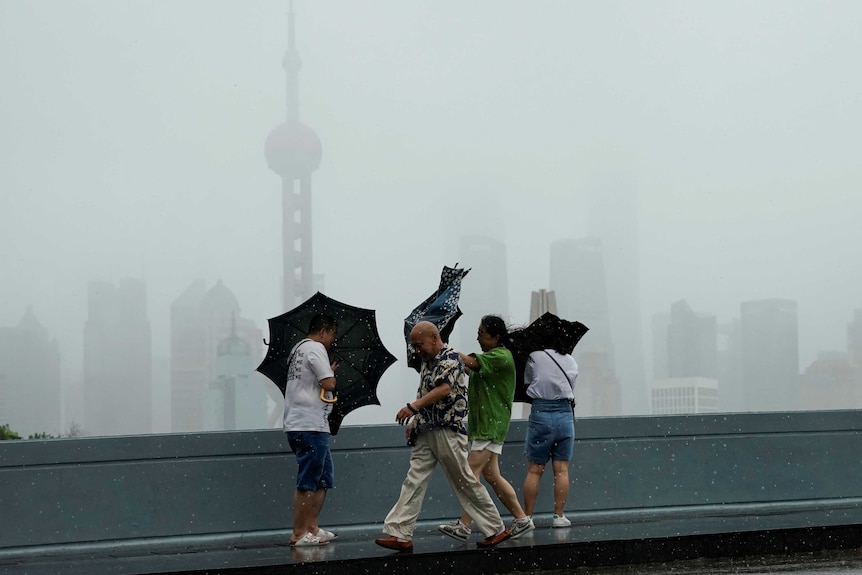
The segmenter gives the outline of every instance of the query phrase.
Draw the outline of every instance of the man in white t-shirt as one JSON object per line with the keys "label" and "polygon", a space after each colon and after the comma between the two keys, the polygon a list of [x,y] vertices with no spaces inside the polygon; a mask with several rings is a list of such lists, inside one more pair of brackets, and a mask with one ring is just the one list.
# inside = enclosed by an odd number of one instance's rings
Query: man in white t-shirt
{"label": "man in white t-shirt", "polygon": [[332,408],[330,401],[336,385],[334,372],[338,365],[329,361],[328,350],[336,339],[337,325],[333,318],[324,314],[317,314],[311,319],[307,337],[294,346],[288,359],[283,427],[292,451],[296,455],[298,468],[294,498],[294,518],[293,533],[290,540],[291,546],[313,546],[326,544],[337,535],[319,527],[318,521],[327,490],[334,487],[334,469],[329,445],[330,435],[328,416]]}

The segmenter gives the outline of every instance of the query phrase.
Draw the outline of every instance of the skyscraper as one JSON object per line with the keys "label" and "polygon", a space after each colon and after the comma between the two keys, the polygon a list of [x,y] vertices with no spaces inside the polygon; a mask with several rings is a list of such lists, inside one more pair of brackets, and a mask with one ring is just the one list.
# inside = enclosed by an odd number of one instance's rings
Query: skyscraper
{"label": "skyscraper", "polygon": [[638,247],[639,224],[637,191],[634,180],[625,174],[615,171],[608,171],[594,179],[589,196],[589,234],[600,239],[605,273],[608,323],[613,345],[613,358],[616,374],[621,383],[623,414],[647,413],[650,408],[644,366],[642,343],[642,326],[640,296],[640,261]]}
{"label": "skyscraper", "polygon": [[651,385],[651,414],[707,413],[719,411],[717,371],[717,340],[716,321],[713,315],[694,312],[684,299],[671,304],[670,313],[654,316],[654,349],[664,349],[664,358],[655,356],[654,370],[656,374],[663,372],[662,377],[656,376]]}
{"label": "skyscraper", "polygon": [[850,363],[856,366],[862,367],[862,309],[855,310],[853,320],[847,325],[847,341],[848,359]]}
{"label": "skyscraper", "polygon": [[600,349],[613,360],[615,350],[610,329],[602,243],[596,236],[577,239],[566,239],[555,242],[551,245],[550,258],[550,288],[556,296],[557,314],[562,318],[572,321],[580,321],[590,329],[578,345],[575,356],[588,350]]}
{"label": "skyscraper", "polygon": [[[219,372],[217,364],[220,344],[233,333],[250,346],[248,378],[265,393],[269,382],[262,376],[253,372],[262,357],[262,332],[249,320],[242,318],[239,303],[235,296],[220,280],[207,291],[203,280],[196,280],[171,304],[171,427],[174,432],[206,430],[205,397],[212,382],[218,379]],[[232,368],[233,377],[241,376]]]}
{"label": "skyscraper", "polygon": [[37,319],[31,308],[28,308],[16,326],[0,328],[0,424],[8,424],[11,429],[23,437],[34,434],[45,433],[56,436],[62,434],[61,423],[60,353],[57,341],[49,336],[48,332]]}
{"label": "skyscraper", "polygon": [[293,308],[313,294],[316,280],[313,268],[312,227],[311,175],[319,167],[322,155],[321,141],[314,131],[299,120],[299,73],[301,62],[295,41],[294,13],[291,5],[288,18],[288,47],[282,60],[286,83],[286,119],[269,133],[265,143],[265,156],[269,167],[280,176],[282,183],[282,213],[283,303],[285,311]]}
{"label": "skyscraper", "polygon": [[767,299],[741,303],[741,335],[743,406],[746,411],[776,411],[794,409],[797,404],[799,388],[799,360],[797,307],[796,302],[782,299]]}
{"label": "skyscraper", "polygon": [[714,413],[718,411],[718,389],[716,379],[701,377],[673,377],[654,382],[651,392],[651,413],[656,415],[663,414],[683,414]]}
{"label": "skyscraper", "polygon": [[[552,291],[540,289],[531,292],[530,312],[529,323],[532,323],[547,312],[559,316],[556,301],[556,294]],[[513,417],[526,419],[530,417],[531,407],[529,403],[524,403],[519,410],[517,406],[513,407]],[[579,394],[579,388],[576,388],[575,393]]]}
{"label": "skyscraper", "polygon": [[742,332],[739,318],[735,318],[717,325],[717,376],[719,387],[719,406],[721,412],[736,412],[745,411],[745,398],[743,378]]}
{"label": "skyscraper", "polygon": [[576,386],[577,414],[583,416],[617,415],[621,413],[620,383],[614,365],[615,349],[610,330],[602,241],[595,236],[576,239],[566,239],[555,242],[551,245],[550,260],[550,288],[555,293],[559,317],[585,324],[589,329],[575,349],[573,354],[579,366],[579,375]]}
{"label": "skyscraper", "polygon": [[556,301],[556,296],[555,292],[542,289],[531,292],[530,315],[529,323],[533,322],[546,313],[551,313],[559,316]]}
{"label": "skyscraper", "polygon": [[713,315],[694,312],[684,299],[671,304],[670,320],[667,333],[668,376],[672,378],[687,377],[699,377],[715,379],[717,375],[716,365],[717,351],[717,340],[716,319]]}
{"label": "skyscraper", "polygon": [[652,377],[654,381],[667,378],[669,373],[668,358],[668,331],[671,319],[669,312],[660,312],[653,314],[651,328],[652,338]]}
{"label": "skyscraper", "polygon": [[204,427],[208,430],[258,429],[267,427],[267,391],[260,378],[255,375],[255,369],[258,361],[252,353],[251,345],[237,334],[235,319],[232,323],[231,333],[217,344],[214,369],[215,377],[210,382],[205,394]]}
{"label": "skyscraper", "polygon": [[147,311],[146,284],[141,280],[123,278],[118,285],[102,281],[91,281],[88,286],[88,315],[84,330],[84,429],[88,435],[113,435],[144,434],[152,432],[152,337]]}
{"label": "skyscraper", "polygon": [[464,315],[458,320],[457,327],[460,333],[460,349],[466,352],[479,350],[476,340],[477,328],[482,317],[489,314],[500,315],[508,324],[509,318],[507,256],[506,245],[501,241],[486,236],[468,235],[460,238],[460,256],[459,265],[472,271],[462,285],[460,300],[460,305]]}
{"label": "skyscraper", "polygon": [[807,410],[862,409],[862,366],[851,364],[847,352],[820,352],[816,360],[809,365],[800,376],[800,394],[797,409]]}
{"label": "skyscraper", "polygon": [[608,352],[599,347],[583,350],[576,349],[574,354],[579,368],[579,376],[576,383],[575,394],[577,404],[576,413],[578,417],[593,416],[613,416],[622,414],[620,383],[617,378]]}

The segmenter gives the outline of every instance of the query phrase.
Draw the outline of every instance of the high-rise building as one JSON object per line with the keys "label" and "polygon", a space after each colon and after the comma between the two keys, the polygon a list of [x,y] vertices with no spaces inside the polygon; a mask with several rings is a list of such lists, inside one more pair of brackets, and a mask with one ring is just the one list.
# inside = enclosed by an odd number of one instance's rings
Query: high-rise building
{"label": "high-rise building", "polygon": [[668,331],[671,319],[670,313],[666,312],[653,313],[651,330],[652,338],[652,359],[653,381],[665,379],[669,376],[668,353]]}
{"label": "high-rise building", "polygon": [[782,299],[768,299],[741,303],[741,335],[743,406],[746,411],[777,411],[795,409],[798,400],[799,384],[799,356],[797,307],[796,302]]}
{"label": "high-rise building", "polygon": [[716,319],[714,315],[694,312],[685,300],[681,300],[671,305],[670,320],[667,333],[668,376],[672,378],[687,377],[700,377],[716,379],[717,375],[716,361],[717,357],[717,336]]}
{"label": "high-rise building", "polygon": [[[579,375],[575,386],[576,412],[579,417],[617,415],[621,414],[621,395],[619,382],[616,378],[609,348],[601,344],[601,335],[590,342],[586,341],[591,332],[587,332],[576,347],[573,354],[578,365]],[[581,321],[592,331],[591,324],[581,319],[582,315],[575,318],[567,318],[559,311],[555,291],[538,290],[532,292],[530,319],[531,323],[548,311],[571,321]],[[529,406],[522,410],[522,417],[529,417]],[[559,242],[557,247],[564,246],[568,242]],[[600,322],[594,321],[593,325],[601,325]],[[557,254],[562,258],[564,254]],[[563,281],[558,278],[558,283]]]}
{"label": "high-rise building", "polygon": [[853,320],[847,325],[847,338],[848,360],[851,364],[862,367],[862,309],[855,310]]}
{"label": "high-rise building", "polygon": [[805,410],[862,409],[862,366],[851,363],[846,352],[820,352],[817,359],[808,366],[800,377],[800,394],[797,409]]}
{"label": "high-rise building", "polygon": [[555,294],[560,317],[585,324],[590,329],[580,341],[573,354],[579,366],[579,375],[576,390],[578,404],[577,413],[582,416],[593,415],[620,415],[622,406],[620,381],[616,374],[615,359],[615,349],[610,326],[602,241],[595,236],[576,239],[566,239],[555,242],[551,245],[550,260],[550,287]]}
{"label": "high-rise building", "polygon": [[653,415],[677,414],[716,413],[719,407],[717,381],[713,378],[695,377],[674,377],[654,382],[651,392],[651,409]]}
{"label": "high-rise building", "polygon": [[102,281],[91,281],[88,286],[88,314],[84,330],[84,418],[83,427],[87,435],[113,435],[146,434],[152,432],[152,337],[147,311],[146,283],[141,280],[123,278],[118,285]]}
{"label": "high-rise building", "polygon": [[61,420],[60,353],[57,341],[49,336],[48,332],[37,319],[30,307],[15,327],[0,327],[0,425],[6,424],[22,437],[43,433],[55,436],[62,435]]}
{"label": "high-rise building", "polygon": [[[262,358],[263,333],[249,320],[242,318],[239,303],[235,296],[220,280],[207,291],[203,280],[196,280],[171,304],[171,429],[176,432],[206,430],[205,398],[211,382],[218,380],[219,370],[217,364],[219,345],[233,333],[249,345],[250,367],[247,374],[252,385],[258,385],[263,392],[267,393],[268,380],[253,371]],[[260,417],[265,421],[265,413]]]}
{"label": "high-rise building", "polygon": [[257,363],[252,353],[251,345],[237,334],[234,320],[230,335],[223,339],[217,344],[215,360],[215,375],[204,395],[204,427],[208,430],[258,429],[267,427],[267,392],[259,377],[253,376]]}
{"label": "high-rise building", "polygon": [[[546,313],[551,313],[559,316],[556,301],[556,297],[555,292],[542,289],[531,292],[531,297],[529,321],[530,324]],[[531,405],[523,402],[519,410],[517,404],[513,408],[513,417],[525,419],[529,418],[531,410]],[[576,388],[575,393],[579,393],[578,388]]]}
{"label": "high-rise building", "polygon": [[199,278],[189,285],[171,305],[170,312],[170,334],[171,430],[175,432],[182,431],[200,431],[203,427],[202,396],[207,384],[205,327],[200,307],[205,291],[205,282]]}
{"label": "high-rise building", "polygon": [[602,243],[598,238],[588,237],[577,239],[565,239],[552,243],[550,254],[550,290],[555,294],[559,317],[571,321],[579,321],[589,328],[575,351],[600,349],[610,357],[613,363],[614,349],[609,321],[608,306]]}
{"label": "high-rise building", "polygon": [[735,319],[717,325],[717,377],[719,388],[719,406],[721,412],[740,412],[745,411],[745,398],[743,378],[742,332],[739,319]]}
{"label": "high-rise building", "polygon": [[614,368],[609,354],[600,348],[596,347],[589,350],[579,352],[577,348],[575,355],[579,370],[579,376],[577,380],[575,389],[576,407],[576,415],[579,417],[620,415],[622,411],[620,384],[614,373]]}
{"label": "high-rise building", "polygon": [[531,292],[531,297],[529,323],[533,322],[546,313],[551,313],[559,316],[556,301],[556,295],[553,291],[549,291],[544,289]]}
{"label": "high-rise building", "polygon": [[686,301],[680,300],[671,305],[670,313],[653,316],[653,344],[656,349],[664,349],[664,358],[655,353],[654,370],[656,375],[651,387],[651,414],[707,413],[719,411],[719,389],[717,377],[717,330],[714,316],[693,311]]}
{"label": "high-rise building", "polygon": [[507,257],[506,245],[501,241],[489,237],[476,235],[467,235],[460,238],[460,253],[459,266],[470,269],[469,275],[462,284],[459,305],[464,315],[457,321],[457,329],[460,333],[460,349],[467,352],[479,349],[476,340],[478,326],[482,317],[489,314],[500,316],[509,324]]}
{"label": "high-rise building", "polygon": [[282,183],[282,209],[283,305],[286,312],[313,295],[316,279],[313,268],[311,195],[312,191],[311,174],[319,167],[322,156],[322,147],[320,139],[313,129],[299,120],[299,73],[301,63],[295,40],[294,13],[291,6],[288,18],[288,46],[282,61],[286,83],[286,119],[269,133],[265,143],[265,156],[269,167],[280,176]]}
{"label": "high-rise building", "polygon": [[616,171],[609,171],[595,178],[589,194],[589,212],[588,227],[589,235],[600,239],[606,289],[605,290],[615,372],[621,382],[623,414],[639,414],[648,413],[650,409],[647,381],[644,366],[640,294],[639,221],[636,182],[626,174]]}

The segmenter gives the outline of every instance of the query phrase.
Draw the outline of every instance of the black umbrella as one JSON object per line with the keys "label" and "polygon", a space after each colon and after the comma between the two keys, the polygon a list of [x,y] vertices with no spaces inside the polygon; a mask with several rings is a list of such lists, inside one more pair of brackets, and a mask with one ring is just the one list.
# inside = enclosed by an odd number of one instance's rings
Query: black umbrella
{"label": "black umbrella", "polygon": [[524,370],[531,352],[547,349],[555,349],[560,337],[566,349],[560,351],[572,352],[579,341],[589,328],[580,322],[564,320],[552,313],[547,312],[524,328],[513,330],[510,334],[510,343],[509,347],[515,361],[516,371],[516,378],[515,401],[526,402],[531,400],[526,394],[526,388],[524,380]]}
{"label": "black umbrella", "polygon": [[410,340],[410,334],[414,326],[421,321],[428,321],[434,324],[438,329],[443,342],[447,342],[457,320],[463,314],[458,307],[462,279],[469,273],[469,269],[458,268],[456,263],[455,267],[444,266],[441,275],[440,283],[437,290],[416,307],[404,321],[404,332],[406,343],[408,364],[419,372],[421,365],[421,359],[416,353]]}
{"label": "black umbrella", "polygon": [[375,311],[345,304],[317,292],[316,294],[292,310],[268,320],[270,335],[267,354],[257,369],[275,383],[284,395],[287,375],[287,362],[294,345],[306,336],[311,318],[316,314],[326,313],[338,322],[337,338],[329,351],[331,360],[339,363],[336,373],[336,399],[329,417],[331,434],[336,434],[345,416],[352,411],[364,405],[381,405],[376,393],[380,376],[397,360],[384,346],[377,330]]}

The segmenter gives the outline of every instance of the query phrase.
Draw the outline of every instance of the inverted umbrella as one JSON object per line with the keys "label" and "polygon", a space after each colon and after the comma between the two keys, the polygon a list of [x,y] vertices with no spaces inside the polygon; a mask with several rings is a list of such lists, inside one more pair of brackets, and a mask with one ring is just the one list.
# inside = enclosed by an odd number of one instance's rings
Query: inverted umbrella
{"label": "inverted umbrella", "polygon": [[434,324],[438,329],[443,342],[447,342],[458,318],[463,315],[458,306],[462,279],[469,273],[470,269],[457,268],[457,263],[455,267],[444,266],[441,275],[440,283],[437,290],[412,311],[404,321],[404,332],[406,343],[408,364],[419,372],[421,365],[421,359],[415,351],[410,340],[410,334],[414,326],[421,321],[428,321]]}
{"label": "inverted umbrella", "polygon": [[270,335],[267,354],[256,370],[268,377],[285,394],[288,358],[295,344],[306,337],[310,320],[318,313],[327,314],[334,318],[338,325],[336,338],[329,351],[331,361],[339,363],[336,373],[336,400],[329,415],[330,433],[336,434],[345,416],[352,411],[364,405],[381,405],[376,393],[380,377],[396,359],[384,346],[378,332],[375,311],[357,307],[337,301],[318,292],[310,298],[295,308],[281,315],[268,320]]}
{"label": "inverted umbrella", "polygon": [[515,401],[526,402],[530,400],[526,393],[526,388],[524,380],[524,371],[531,352],[547,349],[556,349],[557,343],[562,342],[567,353],[571,353],[584,334],[590,329],[578,321],[570,321],[560,318],[554,314],[547,312],[526,327],[513,330],[510,334],[510,342],[509,347],[515,361],[516,375]]}

